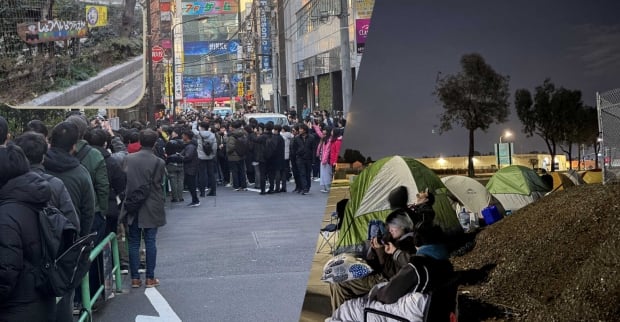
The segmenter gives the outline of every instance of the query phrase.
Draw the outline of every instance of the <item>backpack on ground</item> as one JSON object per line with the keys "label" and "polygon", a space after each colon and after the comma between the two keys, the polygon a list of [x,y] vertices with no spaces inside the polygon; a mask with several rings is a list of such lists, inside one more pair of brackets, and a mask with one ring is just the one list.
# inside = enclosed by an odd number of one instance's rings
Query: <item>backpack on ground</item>
{"label": "backpack on ground", "polygon": [[94,242],[97,232],[78,238],[79,233],[76,227],[65,217],[61,211],[51,205],[37,210],[30,205],[23,204],[37,212],[42,254],[40,266],[34,267],[33,271],[36,289],[42,294],[49,296],[61,297],[76,289],[80,284],[83,278],[89,270],[91,263],[89,258],[91,250],[95,247]]}
{"label": "backpack on ground", "polygon": [[202,149],[206,156],[209,156],[213,154],[213,148],[211,143],[207,141],[200,135],[201,140],[202,144]]}
{"label": "backpack on ground", "polygon": [[249,147],[248,144],[248,140],[246,135],[243,135],[239,137],[234,137],[236,138],[235,147],[235,152],[241,157],[243,157],[247,155]]}
{"label": "backpack on ground", "polygon": [[266,159],[271,159],[276,153],[277,148],[277,144],[278,144],[276,139],[272,134],[271,136],[267,136],[267,138],[265,142],[265,146],[263,151],[265,160]]}

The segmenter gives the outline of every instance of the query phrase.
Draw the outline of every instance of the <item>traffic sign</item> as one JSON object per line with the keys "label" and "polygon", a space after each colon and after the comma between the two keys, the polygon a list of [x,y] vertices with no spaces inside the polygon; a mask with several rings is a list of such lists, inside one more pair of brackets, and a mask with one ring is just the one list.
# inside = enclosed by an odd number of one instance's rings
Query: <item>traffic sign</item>
{"label": "traffic sign", "polygon": [[164,58],[164,50],[162,47],[158,46],[153,46],[152,49],[152,61],[156,63],[161,62]]}

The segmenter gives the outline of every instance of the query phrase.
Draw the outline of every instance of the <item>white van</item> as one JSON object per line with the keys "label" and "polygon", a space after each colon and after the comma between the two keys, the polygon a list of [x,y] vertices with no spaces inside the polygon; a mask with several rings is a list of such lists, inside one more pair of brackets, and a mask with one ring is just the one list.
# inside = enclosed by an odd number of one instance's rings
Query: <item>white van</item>
{"label": "white van", "polygon": [[260,123],[266,124],[267,122],[272,121],[274,125],[278,125],[278,124],[282,126],[289,125],[288,119],[286,115],[281,114],[277,113],[250,113],[242,115],[247,125],[252,117]]}

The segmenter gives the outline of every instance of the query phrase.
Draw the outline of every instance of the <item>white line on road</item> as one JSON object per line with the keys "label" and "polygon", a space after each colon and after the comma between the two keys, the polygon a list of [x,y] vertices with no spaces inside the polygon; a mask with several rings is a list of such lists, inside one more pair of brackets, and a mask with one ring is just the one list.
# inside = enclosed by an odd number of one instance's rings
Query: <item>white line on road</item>
{"label": "white line on road", "polygon": [[136,316],[135,322],[181,322],[181,320],[178,316],[173,310],[163,296],[154,288],[146,288],[145,294],[159,315],[158,317],[154,316],[150,316],[140,315]]}

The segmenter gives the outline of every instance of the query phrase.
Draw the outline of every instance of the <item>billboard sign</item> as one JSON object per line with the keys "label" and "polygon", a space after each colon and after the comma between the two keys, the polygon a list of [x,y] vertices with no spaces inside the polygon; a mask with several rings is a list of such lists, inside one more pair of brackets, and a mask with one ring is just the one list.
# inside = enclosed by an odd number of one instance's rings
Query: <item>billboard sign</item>
{"label": "billboard sign", "polygon": [[213,55],[232,54],[236,54],[239,47],[239,42],[235,40],[231,41],[207,41],[185,42],[183,46],[184,55],[188,56],[203,55]]}
{"label": "billboard sign", "polygon": [[237,14],[239,9],[237,0],[217,0],[215,1],[203,1],[183,2],[181,8],[183,15],[208,15],[231,14]]}
{"label": "billboard sign", "polygon": [[362,54],[364,50],[367,37],[369,29],[370,21],[370,19],[356,19],[356,36],[357,52],[358,54]]}

